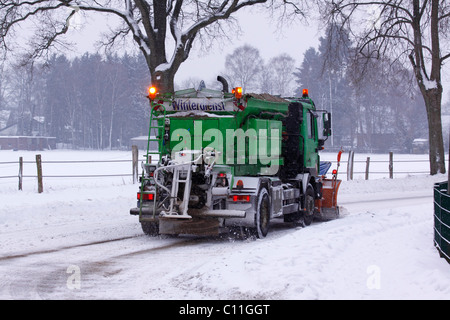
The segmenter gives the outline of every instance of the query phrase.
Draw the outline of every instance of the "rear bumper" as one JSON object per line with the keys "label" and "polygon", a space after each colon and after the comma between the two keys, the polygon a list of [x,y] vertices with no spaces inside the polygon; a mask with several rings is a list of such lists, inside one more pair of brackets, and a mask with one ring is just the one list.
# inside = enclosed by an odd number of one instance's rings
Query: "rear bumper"
{"label": "rear bumper", "polygon": [[[188,214],[194,217],[198,217],[200,218],[204,217],[211,218],[245,218],[247,213],[243,210],[197,210],[193,209],[188,211]],[[130,209],[130,215],[139,215],[141,211],[142,215],[144,215],[149,216],[149,215],[153,216],[153,207],[142,207],[142,209],[136,207]],[[156,212],[156,216],[159,216],[160,212]],[[169,216],[172,218],[176,218],[176,216]]]}

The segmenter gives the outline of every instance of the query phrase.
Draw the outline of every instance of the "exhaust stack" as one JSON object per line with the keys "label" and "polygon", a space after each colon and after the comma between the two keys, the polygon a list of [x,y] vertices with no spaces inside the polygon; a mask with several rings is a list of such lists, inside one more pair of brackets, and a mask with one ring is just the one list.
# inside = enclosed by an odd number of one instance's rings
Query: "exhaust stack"
{"label": "exhaust stack", "polygon": [[227,81],[224,77],[220,76],[217,76],[217,81],[221,82],[223,87],[222,91],[225,93],[228,93],[229,91],[229,86]]}

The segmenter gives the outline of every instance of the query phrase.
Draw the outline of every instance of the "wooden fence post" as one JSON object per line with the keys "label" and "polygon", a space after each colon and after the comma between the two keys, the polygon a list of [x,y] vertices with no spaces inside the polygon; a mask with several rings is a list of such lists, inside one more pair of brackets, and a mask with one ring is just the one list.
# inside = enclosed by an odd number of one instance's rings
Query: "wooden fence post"
{"label": "wooden fence post", "polygon": [[22,190],[23,173],[23,157],[19,157],[19,172],[18,176],[19,180],[18,187],[19,190]]}
{"label": "wooden fence post", "polygon": [[392,179],[393,179],[393,152],[389,152],[389,178]]}
{"label": "wooden fence post", "polygon": [[369,171],[370,157],[367,157],[366,162],[365,178],[365,180],[368,180],[369,178]]}
{"label": "wooden fence post", "polygon": [[138,155],[139,153],[138,148],[136,145],[132,145],[132,168],[133,180],[133,184],[137,182],[138,178]]}
{"label": "wooden fence post", "polygon": [[38,193],[42,193],[43,191],[42,171],[42,169],[41,155],[37,154],[36,157],[37,172],[38,184]]}

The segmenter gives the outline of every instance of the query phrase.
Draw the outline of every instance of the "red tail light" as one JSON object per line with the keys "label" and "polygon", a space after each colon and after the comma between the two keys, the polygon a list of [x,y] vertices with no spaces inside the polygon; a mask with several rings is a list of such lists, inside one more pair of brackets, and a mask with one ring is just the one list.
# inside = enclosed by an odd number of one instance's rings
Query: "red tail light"
{"label": "red tail light", "polygon": [[[142,200],[153,201],[154,199],[154,194],[142,194]],[[137,199],[140,200],[141,198],[141,194],[139,191],[137,194]]]}
{"label": "red tail light", "polygon": [[230,196],[230,199],[234,202],[250,202],[250,195],[232,195],[234,196]]}

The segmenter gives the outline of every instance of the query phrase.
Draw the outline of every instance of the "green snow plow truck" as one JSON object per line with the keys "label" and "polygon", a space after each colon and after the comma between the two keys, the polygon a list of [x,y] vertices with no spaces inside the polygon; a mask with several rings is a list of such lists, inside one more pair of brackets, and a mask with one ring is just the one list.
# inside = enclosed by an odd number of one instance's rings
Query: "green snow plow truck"
{"label": "green snow plow truck", "polygon": [[[129,212],[138,216],[144,233],[152,235],[173,234],[217,235],[221,230],[237,227],[261,238],[266,237],[273,219],[296,224],[309,225],[315,217],[325,220],[337,218],[340,212],[336,200],[340,182],[335,168],[330,179],[324,177],[332,163],[320,163],[319,153],[325,141],[331,134],[331,113],[317,109],[305,89],[301,98],[286,99],[266,94],[244,94],[239,86],[230,92],[224,78],[218,77],[223,86],[223,90],[211,90],[206,88],[181,90],[171,95],[159,94],[154,86],[149,89],[150,115],[148,146],[155,140],[159,146],[157,150],[147,147],[137,198],[137,206]],[[338,167],[340,159],[341,151],[338,156]]]}

